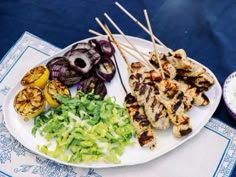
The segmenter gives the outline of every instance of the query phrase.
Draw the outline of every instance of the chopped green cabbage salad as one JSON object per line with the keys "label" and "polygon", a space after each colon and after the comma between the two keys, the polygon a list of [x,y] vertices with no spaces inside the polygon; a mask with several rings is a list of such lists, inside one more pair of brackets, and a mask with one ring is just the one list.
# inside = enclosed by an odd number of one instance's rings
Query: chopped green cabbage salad
{"label": "chopped green cabbage salad", "polygon": [[[86,163],[100,161],[116,163],[120,162],[119,157],[123,152],[126,146],[133,144],[132,138],[135,134],[135,129],[130,122],[127,111],[122,107],[114,102],[113,98],[108,97],[102,100],[97,96],[92,94],[88,94],[78,91],[74,97],[63,97],[58,95],[58,98],[62,104],[56,108],[51,108],[37,116],[34,120],[34,126],[31,133],[35,136],[38,131],[48,142],[48,144],[38,146],[39,151],[45,154],[64,161],[72,163],[84,162]],[[52,148],[53,140],[55,148]]]}

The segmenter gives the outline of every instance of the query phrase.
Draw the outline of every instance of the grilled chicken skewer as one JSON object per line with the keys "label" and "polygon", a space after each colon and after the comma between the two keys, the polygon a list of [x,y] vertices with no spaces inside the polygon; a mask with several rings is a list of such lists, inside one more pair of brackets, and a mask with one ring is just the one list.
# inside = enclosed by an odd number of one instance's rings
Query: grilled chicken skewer
{"label": "grilled chicken skewer", "polygon": [[[193,105],[200,106],[204,106],[208,104],[209,104],[209,100],[207,96],[202,92],[198,91],[196,87],[192,87],[191,85],[184,82],[185,81],[177,80],[179,81],[171,80],[176,84],[177,84],[179,90],[183,92],[184,94],[183,100],[185,112],[189,110],[192,106]],[[142,82],[155,87],[155,93],[158,94],[159,92],[160,83],[162,79],[161,74],[162,73],[151,70],[147,70],[147,69],[142,63],[138,62],[133,62],[135,63],[131,63],[129,72],[132,74],[134,74],[137,78],[141,79],[142,77]]]}
{"label": "grilled chicken skewer", "polygon": [[131,88],[132,95],[136,97],[139,105],[144,107],[144,109],[148,119],[154,128],[161,129],[163,130],[169,128],[170,125],[169,120],[166,109],[165,108],[160,101],[161,100],[157,97],[153,88],[147,84],[143,83],[142,82],[141,78],[137,78],[135,75],[131,75],[129,78],[129,84]]}
{"label": "grilled chicken skewer", "polygon": [[[176,77],[181,77],[174,83],[176,83],[181,91],[185,93],[184,95],[184,99],[185,109],[187,111],[191,108],[191,104],[198,106],[204,106],[209,104],[209,100],[207,96],[205,95],[203,91],[208,90],[208,88],[214,84],[214,79],[201,66],[195,63],[194,63],[188,59],[184,50],[180,49],[180,50],[175,51],[175,54],[168,54],[172,56],[172,58],[168,57],[164,54],[160,54],[161,61],[167,61],[165,60],[171,61],[171,63],[176,69]],[[156,57],[151,57],[152,63],[155,65],[158,61],[154,58]]]}
{"label": "grilled chicken skewer", "polygon": [[135,62],[130,64],[129,71],[130,75],[129,80],[129,84],[131,88],[133,96],[137,98],[139,105],[143,105],[146,114],[149,121],[151,122],[152,126],[158,129],[166,129],[170,127],[169,120],[165,107],[161,104],[159,99],[156,95],[158,94],[158,90],[156,90],[154,86],[153,88],[153,83],[158,82],[162,79],[161,72],[162,71],[156,72],[150,69],[148,72],[147,68],[141,63],[139,62]]}
{"label": "grilled chicken skewer", "polygon": [[[171,64],[166,61],[165,65],[166,67],[167,65],[166,70],[171,72],[167,73],[169,74],[170,79],[166,79],[163,72],[163,68],[161,60],[159,56],[159,53],[157,53],[156,46],[154,39],[154,37],[148,15],[146,10],[144,10],[144,13],[147,23],[151,38],[153,43],[154,51],[154,56],[156,56],[159,66],[162,72],[163,79],[160,83],[159,89],[160,93],[158,96],[160,95],[161,99],[160,98],[161,103],[165,106],[172,122],[174,125],[173,134],[177,137],[181,137],[185,135],[186,135],[192,131],[191,126],[189,120],[189,118],[187,119],[184,118],[184,108],[183,99],[184,93],[179,90],[177,85],[173,82],[173,78],[175,77],[175,69]],[[183,127],[182,122],[187,122],[184,120],[188,120],[188,124],[184,124],[184,126]],[[184,129],[184,133],[182,133],[183,131]]]}
{"label": "grilled chicken skewer", "polygon": [[[184,113],[184,105],[182,101],[183,97],[183,93],[181,91],[175,92],[176,88],[171,90],[167,85],[165,85],[169,90],[169,92],[164,94],[169,96],[167,100],[167,97],[160,94],[155,94],[154,89],[147,84],[139,82],[137,78],[132,74],[129,79],[129,82],[132,90],[132,94],[136,97],[139,104],[143,106],[148,119],[151,123],[154,128],[160,129],[164,130],[170,127],[170,120],[174,124],[173,129],[173,133],[176,137],[180,137],[185,136],[191,132],[192,130],[189,117]],[[162,80],[161,82],[168,82],[168,80]],[[160,84],[165,86],[162,83]]]}
{"label": "grilled chicken skewer", "polygon": [[177,73],[175,72],[177,72],[175,67],[171,64],[172,63],[168,61],[167,58],[165,58],[164,59],[163,54],[155,54],[155,52],[149,52],[150,56],[150,61],[156,68],[160,68],[159,62],[157,58],[157,55],[159,55],[161,66],[163,69],[165,76],[168,76],[168,78],[173,79],[175,78]]}
{"label": "grilled chicken skewer", "polygon": [[[184,81],[178,80],[179,81],[172,80],[172,82],[176,84],[179,90],[183,92],[184,93],[183,100],[184,108],[185,112],[186,112],[191,109],[192,105],[199,106],[204,106],[209,104],[209,100],[207,96],[203,93],[205,92],[200,91],[195,87],[193,87],[189,84],[185,83]],[[159,92],[160,83],[162,79],[160,71],[158,72],[151,70],[147,70],[147,69],[142,63],[138,62],[133,62],[135,63],[131,63],[129,72],[132,74],[136,76],[136,78],[142,79],[142,82],[154,87],[155,89],[155,93],[158,94]]]}
{"label": "grilled chicken skewer", "polygon": [[153,149],[155,147],[156,141],[155,133],[152,128],[150,123],[145,114],[143,106],[139,106],[139,105],[136,98],[129,93],[129,94],[126,95],[125,100],[125,105],[127,109],[130,116],[132,122],[135,127],[136,127],[137,131],[137,138],[139,143],[141,147],[148,147],[151,149]]}
{"label": "grilled chicken skewer", "polygon": [[[184,105],[183,103],[184,99],[184,95],[182,91],[178,90],[178,86],[173,81],[169,79],[165,79],[161,80],[161,76],[157,77],[153,76],[152,72],[148,71],[140,62],[136,62],[131,64],[130,71],[131,75],[129,81],[131,88],[135,86],[133,93],[138,99],[139,104],[143,104],[146,113],[150,121],[155,128],[162,129],[168,128],[169,126],[165,121],[164,125],[161,119],[155,119],[156,115],[162,117],[169,117],[171,121],[174,125],[173,132],[176,137],[180,137],[185,135],[191,132],[191,127],[190,122],[188,116],[184,114]],[[158,89],[159,93],[155,92],[155,97],[152,95],[153,93],[152,89],[156,88],[151,86],[158,84]],[[149,109],[153,107],[153,104],[156,104],[156,109]],[[145,91],[146,88],[149,91]],[[157,111],[162,110],[164,111]],[[168,119],[163,119],[166,120]]]}
{"label": "grilled chicken skewer", "polygon": [[[165,129],[169,127],[169,120],[167,116],[166,115],[166,111],[165,113],[164,108],[161,104],[162,109],[159,110],[159,104],[155,104],[159,102],[158,101],[155,97],[155,93],[153,89],[149,86],[145,84],[143,85],[141,85],[137,82],[136,82],[138,85],[142,87],[140,93],[146,93],[144,89],[149,89],[149,92],[151,96],[152,104],[153,108],[151,112],[150,111],[150,116],[149,120],[154,127],[158,127],[160,129]],[[115,44],[118,48],[121,53],[123,58],[128,66],[129,69],[130,67],[130,66],[127,59],[120,48],[119,45],[114,38],[110,31],[101,24],[97,18],[97,21],[99,24],[113,41],[115,42]],[[124,35],[122,31],[118,28],[118,26],[114,24],[114,23],[107,14],[105,15],[108,19],[116,28],[122,35],[131,46],[136,50],[136,49],[128,40]],[[140,106],[142,106],[142,102],[141,101],[144,97],[138,93],[135,95],[140,97],[136,97],[138,102]],[[130,85],[132,85],[132,82],[136,80],[134,80],[135,77],[132,78],[134,79],[130,79]],[[149,109],[145,109],[148,106],[144,106],[144,107],[145,112]],[[141,55],[141,54],[137,49],[137,53]],[[135,91],[137,90],[133,89],[133,93],[135,93]],[[160,111],[158,113],[154,112],[156,111]],[[163,73],[161,70],[162,75],[163,77]],[[133,87],[131,86],[131,88],[135,88]],[[158,109],[153,109],[156,108]],[[148,63],[147,61],[146,63]],[[149,64],[148,66],[150,66]],[[151,68],[153,68],[152,66]],[[151,102],[150,100],[149,102]]]}
{"label": "grilled chicken skewer", "polygon": [[[195,63],[188,59],[186,54],[184,50],[180,49],[172,52],[170,52],[166,55],[164,54],[160,54],[161,62],[168,61],[176,70],[176,76],[179,77],[187,83],[188,83],[194,86],[198,87],[199,90],[203,91],[207,91],[214,83],[214,79],[207,71],[206,73],[206,69],[199,65],[200,64]],[[158,65],[158,61],[153,53],[151,53],[151,60],[154,65]]]}
{"label": "grilled chicken skewer", "polygon": [[[147,84],[151,86],[153,86],[154,89],[156,94],[159,94],[159,86],[162,79],[162,77],[160,71],[158,72],[151,70],[147,70],[147,69],[142,63],[138,62],[133,62],[135,63],[131,63],[130,71],[129,72],[134,75],[140,80],[142,77],[142,82]],[[184,94],[183,102],[185,107],[185,111],[188,111],[192,106],[193,99],[192,96],[188,94]],[[185,83],[184,87],[185,85],[184,89],[186,90],[189,88],[186,88]],[[178,84],[178,82],[175,83]],[[185,91],[181,90],[182,91],[184,92]],[[173,81],[174,83],[174,80]]]}
{"label": "grilled chicken skewer", "polygon": [[[155,146],[156,142],[156,137],[154,132],[152,128],[151,127],[150,123],[147,119],[144,112],[143,107],[138,105],[137,102],[136,98],[134,97],[130,94],[127,94],[125,98],[125,104],[128,110],[130,116],[133,123],[137,129],[137,136],[139,143],[142,147],[148,147],[152,150]],[[96,20],[100,26],[101,26],[104,31],[114,43],[120,52],[129,69],[130,69],[130,65],[125,55],[121,49],[119,45],[115,39],[107,26],[106,27],[104,26],[103,25],[97,17]]]}
{"label": "grilled chicken skewer", "polygon": [[172,123],[174,124],[173,129],[173,134],[177,137],[181,137],[186,135],[193,131],[191,126],[190,119],[184,112],[185,112],[185,106],[183,101],[184,99],[184,93],[180,90],[179,89],[176,83],[169,79],[165,79],[160,82],[159,93],[160,91],[161,103],[166,107],[168,114],[168,115]]}
{"label": "grilled chicken skewer", "polygon": [[[141,73],[131,74],[129,79],[129,83],[132,91],[132,95],[136,97],[139,106],[143,106],[145,112],[148,116],[148,119],[154,128],[155,127],[161,129],[167,129],[170,125],[170,120],[174,125],[173,132],[176,137],[181,137],[191,132],[192,130],[189,117],[184,114],[184,105],[183,100],[184,96],[183,92],[179,90],[177,85],[173,83],[177,88],[169,91],[177,90],[173,94],[173,96],[163,101],[162,102],[162,97],[169,93],[161,94],[156,94],[153,88],[149,84],[153,83],[152,78],[153,74],[151,71],[147,71],[143,70]],[[158,60],[159,68],[161,71],[161,76],[157,83],[157,88],[161,87],[161,83],[166,81],[171,82],[176,76],[176,69],[172,65],[167,59],[160,62],[159,53],[158,55],[154,46],[155,51],[155,55]],[[162,66],[162,62],[165,67],[165,74],[171,79],[165,79],[165,77]],[[107,32],[106,27],[104,30],[113,41],[114,39],[111,33]],[[127,57],[123,57],[127,64],[130,71],[131,67],[126,58]],[[119,45],[115,42],[115,43],[120,51]],[[158,73],[158,68],[154,70]],[[141,62],[145,65],[147,62]],[[143,69],[141,67],[137,69]],[[122,57],[123,54],[121,50]],[[190,102],[192,102],[189,98]]]}
{"label": "grilled chicken skewer", "polygon": [[139,62],[132,62],[129,68],[129,73],[130,75],[134,75],[139,81],[140,82],[147,84],[151,86],[153,86],[155,93],[158,94],[159,92],[158,87],[155,86],[155,84],[158,84],[162,79],[161,71],[159,69],[155,71],[153,70],[148,70],[146,66]]}

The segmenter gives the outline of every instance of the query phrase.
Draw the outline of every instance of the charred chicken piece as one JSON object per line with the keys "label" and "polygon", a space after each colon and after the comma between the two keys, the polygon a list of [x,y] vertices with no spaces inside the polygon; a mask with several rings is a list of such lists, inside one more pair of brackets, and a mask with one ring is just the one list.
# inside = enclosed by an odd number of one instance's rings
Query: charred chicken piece
{"label": "charred chicken piece", "polygon": [[162,80],[162,77],[160,69],[156,70],[158,71],[151,70],[147,70],[147,69],[142,63],[138,62],[133,62],[135,63],[132,63],[130,68],[130,72],[138,81],[149,85],[155,87],[153,87],[156,94],[158,94],[159,93],[157,84]]}
{"label": "charred chicken piece", "polygon": [[188,83],[195,86],[203,89],[204,90],[208,90],[208,88],[212,86],[214,83],[215,82],[213,77],[208,73],[204,67],[199,64],[192,61],[188,59],[186,54],[184,50],[182,48],[171,53],[170,52],[168,56],[163,56],[168,59],[168,60],[177,70],[177,75],[179,76]]}
{"label": "charred chicken piece", "polygon": [[184,110],[185,112],[189,111],[192,107],[194,100],[193,96],[186,91],[191,88],[191,85],[187,84],[183,81],[180,80],[175,82],[177,85],[180,91],[182,91],[184,93],[183,102],[184,106]]}
{"label": "charred chicken piece", "polygon": [[187,115],[183,114],[181,122],[179,125],[174,125],[173,128],[173,135],[178,138],[184,137],[185,136],[191,133],[192,132],[192,128],[190,123],[190,119]]}
{"label": "charred chicken piece", "polygon": [[132,74],[137,74],[137,73],[141,74],[145,72],[146,70],[147,72],[147,69],[145,65],[144,65],[140,62],[134,62],[132,63],[131,64],[129,69],[129,73]]}
{"label": "charred chicken piece", "polygon": [[195,87],[192,88],[187,90],[186,93],[192,96],[193,98],[193,105],[198,106],[205,106],[209,104],[210,102],[209,98],[207,96],[204,92],[199,90]]}
{"label": "charred chicken piece", "polygon": [[186,52],[182,49],[178,49],[178,50],[171,52],[170,51],[167,55],[161,54],[160,58],[161,57],[162,58],[166,58],[177,70],[180,69],[188,71],[192,69],[193,67],[193,62],[187,58]]}
{"label": "charred chicken piece", "polygon": [[[166,76],[167,76],[172,79],[174,79],[176,76],[176,68],[172,65],[170,61],[168,61],[166,57],[164,56],[166,55],[160,54],[159,54],[161,58],[160,59],[163,70]],[[156,52],[150,52],[151,57],[150,62],[157,68],[159,68],[159,62],[157,57],[155,53]]]}
{"label": "charred chicken piece", "polygon": [[129,83],[132,91],[132,94],[135,98],[136,96],[137,101],[140,106],[143,106],[148,119],[152,125],[154,127],[158,129],[165,129],[169,128],[170,124],[167,112],[165,108],[160,101],[158,97],[157,97],[153,88],[147,84],[139,82],[134,75],[131,75],[129,79]]}
{"label": "charred chicken piece", "polygon": [[184,101],[184,94],[179,88],[175,81],[168,79],[163,79],[160,83],[160,87],[159,91],[160,91],[161,102],[165,107],[167,109],[168,115],[171,121],[174,125],[173,128],[173,132],[174,136],[179,137],[185,136],[191,132],[192,128],[191,129],[190,119],[185,113],[184,115],[185,110]]}
{"label": "charred chicken piece", "polygon": [[214,84],[214,79],[209,73],[205,72],[206,73],[203,73],[196,77],[183,77],[183,80],[188,83],[198,88],[199,90],[206,91]]}
{"label": "charred chicken piece", "polygon": [[137,101],[136,98],[129,93],[129,94],[126,95],[125,100],[125,105],[127,109],[131,119],[132,124],[133,123],[137,130],[137,138],[139,143],[141,147],[148,147],[151,149],[153,149],[155,147],[156,141],[155,133],[151,127],[151,125],[144,112],[143,106],[139,106]]}

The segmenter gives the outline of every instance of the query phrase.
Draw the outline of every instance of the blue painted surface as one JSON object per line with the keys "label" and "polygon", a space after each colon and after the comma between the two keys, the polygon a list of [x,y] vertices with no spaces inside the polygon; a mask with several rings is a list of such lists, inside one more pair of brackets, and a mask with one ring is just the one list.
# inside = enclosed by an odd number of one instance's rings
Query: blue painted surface
{"label": "blue painted surface", "polygon": [[[234,0],[227,0],[223,1],[215,0],[204,1],[188,0],[178,0],[174,1],[168,0],[153,1],[149,0],[145,1],[130,1],[120,0],[119,2],[127,8],[136,17],[145,25],[142,9],[146,8],[149,12],[154,32],[166,45],[173,49],[184,48],[189,56],[209,67],[216,75],[222,85],[226,77],[236,69],[236,51],[235,47],[236,41],[236,4]],[[0,2],[0,22],[1,26],[0,39],[0,58],[7,56],[9,48],[11,49],[17,39],[26,31],[28,31],[62,48],[78,40],[92,36],[86,31],[90,28],[100,32],[102,31],[95,22],[93,17],[98,17],[108,23],[103,16],[103,12],[108,12],[118,25],[123,29],[126,34],[148,39],[150,37],[145,33],[122,13],[114,4],[114,1],[108,0],[101,1],[89,0],[84,0],[78,1],[74,0],[64,1],[48,1],[44,0],[40,1],[32,0],[33,1],[26,0],[14,1],[10,0]],[[225,105],[222,100],[214,116],[236,129],[236,124],[226,111]],[[236,171],[232,171],[231,175],[236,177]],[[116,33],[113,27],[112,30]],[[1,59],[0,63],[4,62]],[[4,76],[0,78],[4,79]],[[12,152],[17,153],[13,150]]]}

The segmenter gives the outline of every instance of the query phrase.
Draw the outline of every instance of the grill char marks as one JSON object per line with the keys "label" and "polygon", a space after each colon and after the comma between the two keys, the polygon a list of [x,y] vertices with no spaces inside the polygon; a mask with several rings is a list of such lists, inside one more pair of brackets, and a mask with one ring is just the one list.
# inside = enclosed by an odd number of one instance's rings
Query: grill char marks
{"label": "grill char marks", "polygon": [[200,91],[195,87],[192,88],[187,90],[186,91],[187,94],[192,96],[193,98],[193,105],[200,106],[204,106],[208,105],[210,101],[209,100],[209,99],[205,94],[203,91]]}
{"label": "grill char marks", "polygon": [[[161,79],[161,82],[153,82],[150,76],[148,76],[146,71],[145,71],[139,67],[140,70],[144,71],[143,74],[138,74],[136,69],[134,73],[131,68],[131,75],[129,79],[129,83],[132,91],[132,95],[137,98],[138,104],[144,107],[144,110],[146,114],[148,119],[153,127],[159,129],[167,129],[170,125],[170,121],[177,127],[176,130],[180,130],[180,127],[182,127],[182,122],[184,122],[183,114],[184,110],[184,106],[183,102],[184,96],[183,92],[179,90],[176,83],[169,79]],[[175,136],[181,136],[179,131],[173,132]],[[154,86],[158,88],[158,93],[155,92]],[[190,123],[186,126],[190,127]],[[147,79],[149,81],[146,84]],[[151,84],[149,83],[151,79]],[[153,74],[154,76],[154,71]]]}
{"label": "grill char marks", "polygon": [[178,103],[174,104],[173,109],[173,113],[176,113],[177,111],[180,107],[182,103],[182,101],[178,101],[176,102]]}
{"label": "grill char marks", "polygon": [[165,129],[169,128],[170,124],[169,118],[168,118],[166,109],[165,108],[160,101],[153,88],[147,84],[139,82],[136,78],[131,75],[129,81],[130,87],[131,85],[131,91],[133,87],[132,95],[137,98],[137,101],[139,105],[144,107],[144,110],[146,114],[148,119],[153,127],[154,127],[158,129]]}
{"label": "grill char marks", "polygon": [[181,136],[185,136],[192,132],[192,128],[188,128],[185,130],[180,130],[180,132]]}
{"label": "grill char marks", "polygon": [[[147,88],[146,84],[143,84],[140,89],[140,95],[144,95],[146,92]],[[148,93],[151,93],[149,91],[148,89]]]}
{"label": "grill char marks", "polygon": [[152,128],[150,123],[145,114],[144,111],[143,107],[139,105],[136,98],[129,93],[125,98],[125,105],[127,109],[130,116],[131,121],[136,128],[137,130],[137,136],[140,146],[144,147],[148,147],[151,149],[155,148],[156,140],[155,134]]}
{"label": "grill char marks", "polygon": [[[162,68],[166,77],[172,79],[174,79],[176,76],[176,70],[175,68],[167,58],[166,55],[160,54],[159,55],[161,56],[159,56],[161,63]],[[155,52],[150,52],[151,57],[150,62],[153,66],[159,69],[160,68],[159,63],[159,61],[157,57],[156,56]]]}
{"label": "grill char marks", "polygon": [[140,147],[144,147],[148,145],[150,149],[151,149],[155,148],[155,144],[149,142],[153,142],[153,133],[154,132],[150,131],[150,129],[146,129],[144,130],[138,134],[138,138],[139,144],[142,146]]}
{"label": "grill char marks", "polygon": [[[173,132],[176,137],[180,137],[188,135],[192,130],[189,117],[184,113],[187,111],[194,105],[199,106],[204,106],[210,103],[204,92],[215,83],[213,77],[199,64],[188,59],[184,50],[181,49],[167,54],[158,53],[161,63],[166,79],[162,77],[157,55],[151,52],[151,57],[150,61],[157,70],[148,70],[142,63],[138,62],[132,63],[130,69],[130,75],[129,82],[132,95],[137,98],[138,105],[143,106],[143,108],[151,125],[155,128],[160,129],[165,129],[169,127],[169,122],[173,122]],[[138,113],[136,116],[139,118]]]}

